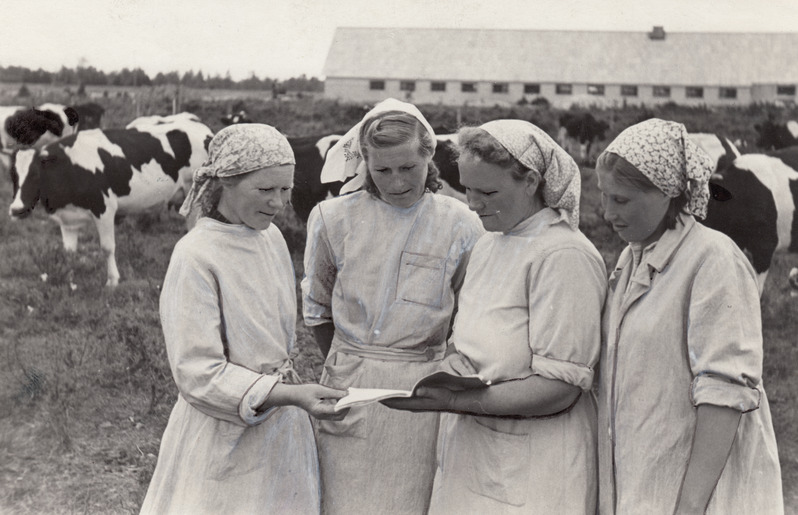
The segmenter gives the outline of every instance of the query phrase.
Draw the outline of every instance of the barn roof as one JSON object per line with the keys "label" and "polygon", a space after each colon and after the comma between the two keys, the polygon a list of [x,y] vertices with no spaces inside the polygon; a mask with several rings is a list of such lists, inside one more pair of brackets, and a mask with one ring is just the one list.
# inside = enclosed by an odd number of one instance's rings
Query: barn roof
{"label": "barn roof", "polygon": [[565,31],[389,28],[337,28],[323,69],[326,77],[514,82],[552,82],[743,86],[760,83],[798,83],[798,33],[665,33],[664,39],[651,39],[648,32]]}

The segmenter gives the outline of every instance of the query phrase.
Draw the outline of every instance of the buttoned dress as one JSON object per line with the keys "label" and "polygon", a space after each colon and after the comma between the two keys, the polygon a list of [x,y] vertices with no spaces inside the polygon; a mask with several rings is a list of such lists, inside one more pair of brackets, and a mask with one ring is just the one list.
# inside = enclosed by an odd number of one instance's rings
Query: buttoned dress
{"label": "buttoned dress", "polygon": [[550,417],[508,418],[445,413],[441,419],[437,465],[430,514],[486,513],[491,514],[539,513],[594,514],[597,498],[596,441],[596,408],[592,392],[594,373],[599,358],[601,312],[606,293],[606,270],[600,254],[581,232],[572,230],[553,209],[545,208],[505,233],[489,232],[479,240],[472,253],[459,303],[452,339],[458,351],[444,362],[462,373],[477,373],[492,383],[521,379],[536,375],[578,386],[581,393],[570,409]]}
{"label": "buttoned dress", "polygon": [[[412,207],[398,208],[363,191],[322,202],[313,209],[308,222],[308,237],[305,255],[305,277],[302,282],[304,320],[309,327],[334,322],[335,333],[320,383],[343,389],[350,387],[409,389],[417,380],[435,370],[443,356],[452,316],[471,248],[483,232],[479,219],[461,201],[427,192]],[[377,403],[351,409],[343,421],[317,421],[317,432],[323,488],[322,512],[347,514],[424,513],[427,509],[435,466],[435,445],[439,416],[434,413],[419,414],[390,409]]]}
{"label": "buttoned dress", "polygon": [[629,246],[621,255],[612,276],[605,315],[599,393],[600,512],[604,514],[672,514],[677,504],[680,488],[689,461],[695,431],[697,406],[705,404],[731,408],[742,413],[732,448],[705,513],[714,514],[781,514],[783,507],[779,462],[768,402],[762,382],[763,348],[759,296],[753,269],[739,248],[727,236],[697,223],[691,215],[680,215],[675,229],[666,231],[654,245],[644,248]]}
{"label": "buttoned dress", "polygon": [[294,346],[297,307],[293,265],[280,229],[273,225],[261,232],[242,225],[227,224],[207,217],[199,219],[196,226],[176,244],[162,288],[160,312],[169,362],[179,395],[162,438],[158,460],[141,512],[154,514],[177,513],[207,514],[292,513],[318,513],[320,505],[318,461],[310,417],[304,410],[293,406],[275,407],[262,412],[256,411],[279,381],[298,383],[288,355]]}

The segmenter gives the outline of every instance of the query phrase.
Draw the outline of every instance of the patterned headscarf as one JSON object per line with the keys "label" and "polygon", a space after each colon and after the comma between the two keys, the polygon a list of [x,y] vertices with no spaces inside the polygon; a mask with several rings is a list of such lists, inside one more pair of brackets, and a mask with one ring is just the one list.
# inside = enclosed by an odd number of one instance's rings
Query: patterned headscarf
{"label": "patterned headscarf", "polygon": [[688,134],[683,124],[659,119],[650,119],[625,129],[605,150],[621,157],[634,166],[667,196],[674,198],[685,192],[688,199],[688,207],[691,213],[702,219],[706,217],[709,194],[708,181],[714,169],[714,165],[710,156],[688,138]]}
{"label": "patterned headscarf", "polygon": [[567,152],[563,149],[545,132],[529,122],[521,120],[495,120],[479,126],[500,143],[508,152],[526,168],[537,171],[545,180],[542,193],[546,205],[559,211],[561,220],[566,221],[572,229],[577,230],[579,222],[579,203],[581,188],[581,179],[579,167]]}
{"label": "patterned headscarf", "polygon": [[219,177],[229,177],[252,172],[267,167],[291,164],[295,164],[294,154],[286,138],[273,127],[263,124],[236,124],[224,128],[215,135],[209,145],[209,156],[205,163],[194,171],[192,186],[180,210],[180,214],[187,217],[194,205],[200,202],[207,189],[209,179]]}
{"label": "patterned headscarf", "polygon": [[407,113],[418,119],[427,130],[432,138],[433,148],[436,144],[435,133],[423,115],[414,105],[391,98],[388,98],[378,104],[364,116],[362,120],[348,131],[327,153],[321,173],[321,183],[338,182],[344,182],[350,177],[355,177],[343,186],[340,192],[342,195],[362,188],[367,171],[365,161],[360,150],[360,133],[362,125],[369,119],[381,113],[391,111],[398,111]]}

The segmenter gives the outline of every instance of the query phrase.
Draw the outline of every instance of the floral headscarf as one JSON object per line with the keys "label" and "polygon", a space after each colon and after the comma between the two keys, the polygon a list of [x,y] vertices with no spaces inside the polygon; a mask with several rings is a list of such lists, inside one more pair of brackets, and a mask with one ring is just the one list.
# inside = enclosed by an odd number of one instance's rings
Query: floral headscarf
{"label": "floral headscarf", "polygon": [[205,163],[194,171],[192,186],[180,210],[181,215],[188,216],[194,205],[200,202],[207,189],[209,179],[219,177],[229,177],[252,172],[267,167],[291,164],[295,164],[294,154],[286,138],[273,127],[263,124],[236,124],[224,128],[215,135],[209,145],[209,156]]}
{"label": "floral headscarf", "polygon": [[495,120],[479,126],[500,143],[508,152],[526,168],[537,171],[545,180],[542,193],[546,205],[559,211],[561,220],[566,221],[572,229],[577,230],[579,221],[579,203],[581,187],[581,179],[579,167],[567,152],[563,149],[542,130],[529,122],[521,120]]}
{"label": "floral headscarf", "polygon": [[348,131],[327,153],[321,173],[321,183],[338,182],[343,182],[351,177],[355,177],[343,186],[340,192],[342,194],[358,190],[362,187],[367,172],[366,165],[360,150],[360,130],[364,122],[381,113],[391,111],[400,111],[410,114],[420,121],[430,134],[434,148],[436,144],[435,133],[423,115],[414,105],[391,98],[388,98],[378,104],[364,116],[362,120]]}
{"label": "floral headscarf", "polygon": [[605,150],[621,157],[634,166],[667,196],[674,198],[685,192],[688,199],[688,207],[691,213],[702,219],[706,217],[709,194],[708,181],[714,169],[714,165],[710,156],[688,138],[688,134],[683,124],[659,119],[650,119],[625,129]]}

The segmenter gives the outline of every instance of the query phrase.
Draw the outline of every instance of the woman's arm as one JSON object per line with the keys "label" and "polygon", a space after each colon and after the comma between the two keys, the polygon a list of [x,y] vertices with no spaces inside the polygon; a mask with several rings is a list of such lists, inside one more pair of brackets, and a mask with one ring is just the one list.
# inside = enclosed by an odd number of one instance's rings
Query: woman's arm
{"label": "woman's arm", "polygon": [[691,453],[686,473],[683,479],[676,514],[703,514],[724,468],[736,435],[742,413],[734,409],[706,404],[700,404],[697,409],[697,418]]}
{"label": "woman's arm", "polygon": [[580,394],[580,388],[562,381],[533,375],[524,379],[501,382],[485,388],[461,391],[453,391],[443,388],[421,388],[413,398],[403,399],[393,399],[382,401],[388,407],[413,411],[451,411],[476,415],[511,416],[530,417],[551,415],[564,411],[572,405]]}
{"label": "woman's arm", "polygon": [[348,408],[339,412],[334,411],[335,401],[347,395],[346,391],[334,389],[316,384],[290,385],[277,383],[273,388],[264,403],[258,407],[257,412],[263,412],[272,407],[292,405],[302,408],[315,418],[327,420],[342,420],[348,412]]}

